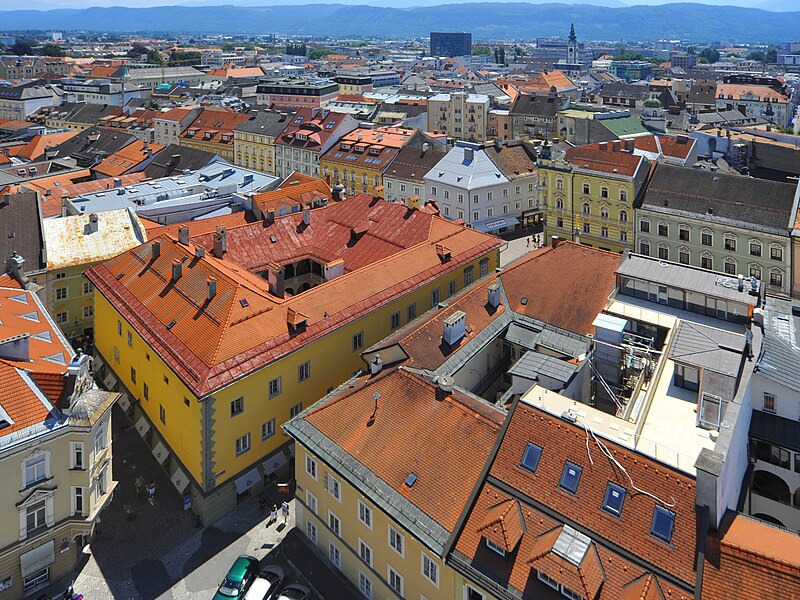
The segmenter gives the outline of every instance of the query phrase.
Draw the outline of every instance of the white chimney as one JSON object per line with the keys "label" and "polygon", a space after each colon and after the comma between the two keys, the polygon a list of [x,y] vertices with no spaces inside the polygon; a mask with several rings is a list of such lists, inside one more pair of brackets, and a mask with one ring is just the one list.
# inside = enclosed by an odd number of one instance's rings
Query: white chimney
{"label": "white chimney", "polygon": [[473,148],[465,147],[464,150],[464,161],[469,163],[473,161],[474,157],[474,152]]}
{"label": "white chimney", "polygon": [[488,303],[493,309],[497,309],[501,303],[500,285],[497,281],[488,287]]}
{"label": "white chimney", "polygon": [[444,320],[443,341],[449,345],[452,346],[458,343],[465,336],[466,320],[466,314],[462,311],[456,311]]}
{"label": "white chimney", "polygon": [[179,228],[178,235],[179,243],[183,244],[188,246],[189,242],[189,228],[186,226]]}
{"label": "white chimney", "polygon": [[379,354],[376,354],[374,358],[370,362],[370,371],[371,375],[376,375],[380,373],[383,367],[383,363],[381,359]]}

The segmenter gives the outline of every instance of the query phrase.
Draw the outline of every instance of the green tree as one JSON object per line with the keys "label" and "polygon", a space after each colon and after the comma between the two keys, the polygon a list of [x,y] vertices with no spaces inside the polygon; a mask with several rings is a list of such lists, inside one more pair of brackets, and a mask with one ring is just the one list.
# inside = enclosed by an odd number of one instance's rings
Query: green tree
{"label": "green tree", "polygon": [[773,64],[777,63],[777,49],[771,46],[767,51],[765,55],[765,62],[768,64]]}
{"label": "green tree", "polygon": [[43,56],[56,57],[64,57],[67,55],[64,51],[59,45],[51,43],[47,43],[42,46],[39,50],[39,54]]}
{"label": "green tree", "polygon": [[710,63],[715,63],[719,60],[720,56],[719,51],[711,47],[707,47],[700,52],[699,56],[704,58]]}
{"label": "green tree", "polygon": [[128,52],[128,56],[138,58],[148,53],[149,49],[143,44],[139,42],[133,43],[131,48]]}
{"label": "green tree", "polygon": [[476,46],[473,50],[472,54],[475,55],[487,55],[492,54],[492,52],[488,46]]}
{"label": "green tree", "polygon": [[334,53],[332,50],[324,49],[312,49],[308,54],[309,60],[318,60],[327,56]]}
{"label": "green tree", "polygon": [[12,53],[18,56],[29,55],[33,55],[33,50],[30,44],[23,41],[17,40],[10,48]]}
{"label": "green tree", "polygon": [[750,60],[764,63],[766,54],[762,51],[758,50],[759,51],[754,51],[749,53],[746,58]]}
{"label": "green tree", "polygon": [[163,65],[164,61],[163,57],[158,49],[152,48],[147,51],[147,63],[157,65]]}

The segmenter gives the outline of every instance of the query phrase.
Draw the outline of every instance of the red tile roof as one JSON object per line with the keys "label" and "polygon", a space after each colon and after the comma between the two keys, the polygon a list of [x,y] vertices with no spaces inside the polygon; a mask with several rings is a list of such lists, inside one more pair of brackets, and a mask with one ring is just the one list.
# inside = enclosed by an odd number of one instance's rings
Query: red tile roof
{"label": "red tile roof", "polygon": [[519,501],[511,498],[491,508],[487,511],[486,518],[482,526],[477,529],[483,536],[508,552],[513,552],[525,531],[525,525]]}
{"label": "red tile roof", "polygon": [[321,201],[329,201],[331,197],[331,192],[327,183],[321,179],[311,178],[310,181],[298,182],[287,181],[278,189],[257,194],[253,198],[254,203],[262,213],[273,211],[277,213],[282,206],[290,209],[298,205],[309,206],[313,203]]}
{"label": "red tile roof", "polygon": [[[150,242],[86,271],[89,279],[199,397],[248,374],[413,289],[460,268],[500,247],[500,240],[407,208],[361,195],[314,211],[310,226],[303,227],[301,214],[288,215],[267,226],[261,222],[232,229],[227,234],[227,252],[223,261],[208,254],[195,259],[195,244],[213,246],[213,238],[201,235],[186,247],[169,235],[158,236],[162,253],[153,261]],[[259,276],[273,260],[283,264],[310,257],[325,263],[344,258],[345,274],[293,297],[282,299],[269,293],[267,281]],[[308,326],[301,332],[290,331],[287,319],[289,309],[308,316]],[[434,246],[444,242],[452,251],[452,259],[443,263]],[[171,280],[172,263],[177,260],[184,263],[182,278],[173,284]],[[208,303],[205,284],[209,278],[217,279],[217,295]],[[353,228],[367,223],[369,231],[355,240],[351,238]]]}
{"label": "red tile roof", "polygon": [[[560,242],[556,248],[548,247],[532,252],[526,258],[515,263],[500,274],[512,310],[543,321],[569,331],[585,335],[594,331],[593,322],[597,315],[604,307],[608,297],[615,285],[615,272],[619,267],[622,255],[570,242]],[[523,298],[528,298],[527,305],[522,304]],[[568,297],[576,301],[565,302]],[[532,287],[532,282],[542,283]]]}
{"label": "red tile roof", "polygon": [[215,107],[204,109],[180,136],[182,138],[209,143],[226,144],[233,145],[234,136],[233,132],[235,128],[248,120],[250,115]]}
{"label": "red tile roof", "polygon": [[[317,405],[304,419],[447,530],[452,531],[486,462],[501,425],[503,416],[501,412],[470,396],[457,392],[443,396],[433,384],[419,376],[402,370],[387,371],[372,379],[362,379],[357,386]],[[411,488],[404,483],[411,472],[418,478]],[[379,393],[378,408],[374,413],[374,393]]]}
{"label": "red tile roof", "polygon": [[723,520],[721,540],[717,535],[709,540],[704,571],[702,595],[704,600],[726,600],[732,598],[773,598],[777,599],[800,598],[800,537],[793,532],[783,530],[740,514],[728,513]]}
{"label": "red tile roof", "polygon": [[605,147],[598,144],[586,146],[579,146],[568,149],[565,155],[565,160],[580,168],[606,173],[614,173],[633,178],[644,158],[622,150],[613,150],[612,144],[608,143]]}
{"label": "red tile roof", "polygon": [[122,148],[107,158],[93,168],[94,172],[107,177],[116,177],[126,173],[162,150],[164,146],[153,143],[148,143],[138,140]]}
{"label": "red tile roof", "polygon": [[44,135],[40,135],[34,136],[22,150],[18,154],[19,157],[32,161],[44,156],[46,148],[51,147],[55,147],[80,133],[76,131],[68,131],[66,132],[55,133]]}
{"label": "red tile roof", "polygon": [[[520,401],[514,408],[506,431],[490,470],[488,481],[491,485],[505,486],[529,504],[524,510],[526,517],[532,506],[542,506],[559,515],[560,523],[569,523],[589,536],[598,547],[638,562],[642,568],[672,579],[688,590],[693,588],[695,581],[694,561],[696,524],[695,509],[695,484],[693,479],[653,460],[607,440],[601,440],[615,460],[610,460],[582,424],[572,424]],[[676,514],[671,543],[667,544],[649,534],[655,506],[665,507]],[[486,509],[482,508],[469,519],[463,531],[464,541],[457,543],[464,553],[475,552],[479,526],[485,519]],[[608,482],[613,482],[627,490],[620,517],[615,516],[602,509]],[[583,469],[575,495],[559,487],[566,460]],[[529,442],[543,448],[535,474],[522,467],[521,460]],[[635,577],[638,573],[615,582],[610,587],[618,589]],[[534,551],[521,549],[516,560],[527,560]],[[537,536],[541,528],[535,527],[527,535]],[[604,583],[603,598],[617,597],[608,594]]]}

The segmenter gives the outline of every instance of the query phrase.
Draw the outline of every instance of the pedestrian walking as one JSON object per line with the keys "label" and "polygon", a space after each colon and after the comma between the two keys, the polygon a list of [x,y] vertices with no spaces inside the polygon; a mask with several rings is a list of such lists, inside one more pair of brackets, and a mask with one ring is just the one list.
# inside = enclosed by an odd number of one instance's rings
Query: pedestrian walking
{"label": "pedestrian walking", "polygon": [[531,243],[531,238],[528,238],[526,241],[526,246],[529,247],[530,247]]}
{"label": "pedestrian walking", "polygon": [[282,505],[282,510],[283,524],[286,524],[287,520],[289,516],[289,505],[287,502],[283,502]]}
{"label": "pedestrian walking", "polygon": [[258,506],[259,516],[266,514],[267,505],[267,501],[264,497],[260,497]]}
{"label": "pedestrian walking", "polygon": [[277,504],[274,504],[271,511],[269,525],[273,524],[273,523],[277,522],[278,509]]}
{"label": "pedestrian walking", "polygon": [[137,497],[140,497],[142,492],[142,488],[144,487],[144,479],[141,475],[136,478],[134,483]]}
{"label": "pedestrian walking", "polygon": [[156,483],[152,480],[147,484],[146,488],[148,496],[148,500],[152,506],[154,504],[156,489]]}

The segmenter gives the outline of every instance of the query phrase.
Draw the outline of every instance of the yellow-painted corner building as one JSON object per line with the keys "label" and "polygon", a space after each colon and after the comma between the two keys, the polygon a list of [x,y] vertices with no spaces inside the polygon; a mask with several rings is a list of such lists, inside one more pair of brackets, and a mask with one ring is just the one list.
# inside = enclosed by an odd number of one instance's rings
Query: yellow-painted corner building
{"label": "yellow-painted corner building", "polygon": [[634,246],[634,211],[637,200],[650,174],[650,160],[623,149],[622,143],[618,141],[570,148],[562,160],[542,159],[539,164],[539,183],[541,198],[546,211],[545,239],[556,237],[620,253]]}
{"label": "yellow-painted corner building", "polygon": [[290,471],[293,456],[279,427],[361,369],[360,352],[463,288],[466,270],[477,280],[498,267],[500,240],[432,216],[362,194],[320,209],[194,236],[189,228],[179,231],[177,238],[166,233],[87,272],[95,292],[95,349],[105,384],[124,393],[121,403],[178,489],[206,523],[216,520],[267,482]]}

